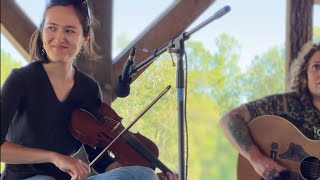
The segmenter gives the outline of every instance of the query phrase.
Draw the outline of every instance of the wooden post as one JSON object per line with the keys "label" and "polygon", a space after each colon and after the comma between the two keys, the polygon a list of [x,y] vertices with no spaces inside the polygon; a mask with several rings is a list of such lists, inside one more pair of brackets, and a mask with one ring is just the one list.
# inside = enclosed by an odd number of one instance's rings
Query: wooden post
{"label": "wooden post", "polygon": [[286,41],[286,89],[289,90],[289,80],[290,66],[294,60],[297,56],[303,45],[308,41],[312,39],[312,35],[313,5],[313,0],[287,0],[287,8]]}
{"label": "wooden post", "polygon": [[113,0],[99,1],[92,0],[88,2],[90,9],[94,16],[98,21],[98,25],[96,29],[94,29],[95,41],[98,47],[96,50],[102,57],[95,61],[93,61],[87,57],[82,56],[77,59],[76,65],[82,71],[96,80],[100,85],[103,96],[103,100],[105,104],[111,105],[112,87],[111,83],[112,71],[112,54],[111,56],[112,47],[111,49],[112,43],[112,9]]}

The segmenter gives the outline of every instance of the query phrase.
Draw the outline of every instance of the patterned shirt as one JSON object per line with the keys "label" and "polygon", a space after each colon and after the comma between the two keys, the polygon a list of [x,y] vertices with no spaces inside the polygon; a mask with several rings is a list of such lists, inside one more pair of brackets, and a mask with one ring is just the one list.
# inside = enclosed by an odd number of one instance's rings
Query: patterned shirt
{"label": "patterned shirt", "polygon": [[314,106],[311,108],[306,108],[302,102],[301,103],[300,96],[295,92],[291,92],[289,93],[272,95],[246,104],[252,118],[255,118],[259,116],[266,115],[274,115],[279,116],[290,121],[294,125],[307,137],[315,140],[320,139],[320,111]]}

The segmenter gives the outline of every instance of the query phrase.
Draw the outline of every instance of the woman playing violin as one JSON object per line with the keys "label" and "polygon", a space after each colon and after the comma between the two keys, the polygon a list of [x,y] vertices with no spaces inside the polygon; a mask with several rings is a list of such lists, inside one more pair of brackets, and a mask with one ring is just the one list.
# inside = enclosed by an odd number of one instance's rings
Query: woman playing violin
{"label": "woman playing violin", "polygon": [[[83,52],[93,58],[98,56],[92,48],[93,42],[91,24],[93,19],[84,0],[52,0],[46,8],[40,28],[34,33],[31,43],[31,55],[33,62],[21,68],[13,70],[1,88],[1,160],[6,166],[1,178],[10,180],[25,179],[29,180],[76,179],[81,180],[88,179],[92,180],[105,179],[146,179],[150,180],[159,178],[154,171],[148,167],[134,166],[122,167],[107,154],[102,157],[92,168],[100,174],[88,177],[91,172],[89,165],[79,159],[72,157],[79,149],[82,144],[70,134],[68,129],[71,114],[75,108],[98,108],[102,102],[100,88],[96,82],[72,65],[77,56]],[[85,145],[86,152],[90,160],[102,150],[98,148],[94,149]],[[177,175],[167,173],[164,179],[173,180],[177,179]]]}

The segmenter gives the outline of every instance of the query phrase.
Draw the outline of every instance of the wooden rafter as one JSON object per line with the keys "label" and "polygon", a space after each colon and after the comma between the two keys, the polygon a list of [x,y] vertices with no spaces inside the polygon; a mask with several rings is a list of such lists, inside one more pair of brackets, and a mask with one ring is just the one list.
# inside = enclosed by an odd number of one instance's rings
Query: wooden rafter
{"label": "wooden rafter", "polygon": [[31,36],[36,29],[36,27],[33,23],[24,13],[17,5],[14,0],[1,0],[1,31],[4,35],[22,55],[26,60],[30,62],[30,57],[28,53],[29,49],[29,40]]}

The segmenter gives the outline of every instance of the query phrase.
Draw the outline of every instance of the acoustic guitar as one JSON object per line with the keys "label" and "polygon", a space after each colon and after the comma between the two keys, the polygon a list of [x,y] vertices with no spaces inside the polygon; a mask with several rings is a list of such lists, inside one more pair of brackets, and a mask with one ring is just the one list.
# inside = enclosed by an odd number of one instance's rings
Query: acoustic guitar
{"label": "acoustic guitar", "polygon": [[[295,126],[285,119],[277,116],[268,115],[266,116],[261,116],[252,120],[248,125],[253,139],[263,153],[264,153],[280,164],[286,167],[290,172],[291,179],[320,180],[320,140],[312,140],[303,135]],[[238,180],[263,180],[255,171],[252,165],[243,156],[239,155],[238,160],[237,176]]]}

